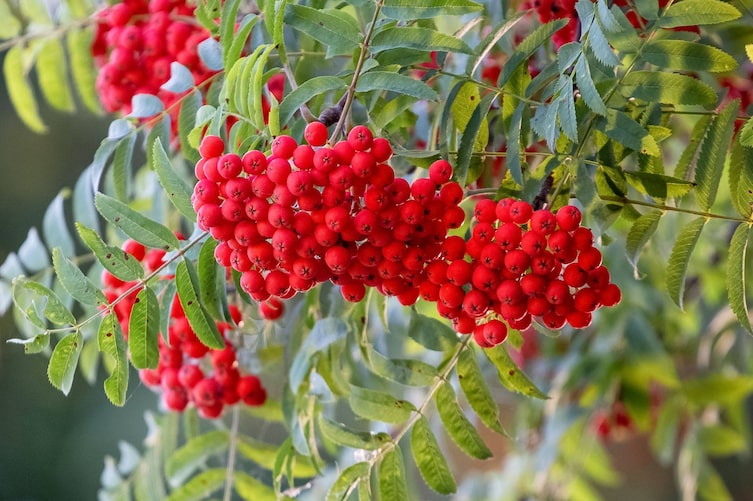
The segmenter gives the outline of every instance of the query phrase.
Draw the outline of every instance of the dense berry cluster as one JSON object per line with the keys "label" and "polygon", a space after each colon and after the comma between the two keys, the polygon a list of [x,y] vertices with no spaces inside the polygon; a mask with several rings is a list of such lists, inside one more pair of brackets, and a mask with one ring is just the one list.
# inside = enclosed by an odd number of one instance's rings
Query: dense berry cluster
{"label": "dense berry cluster", "polygon": [[241,273],[240,286],[254,299],[261,302],[288,298],[327,280],[341,286],[342,294],[349,301],[357,302],[364,297],[367,286],[375,287],[383,294],[397,297],[403,305],[414,304],[419,296],[419,287],[425,280],[425,269],[434,260],[439,258],[448,230],[463,224],[465,215],[459,204],[463,196],[462,187],[450,180],[452,170],[449,163],[439,160],[432,165],[429,178],[417,179],[412,185],[402,178],[396,178],[392,167],[386,163],[393,153],[387,140],[373,137],[368,128],[361,126],[353,128],[346,139],[331,147],[325,146],[327,131],[323,124],[313,121],[305,131],[306,144],[298,145],[291,136],[280,135],[272,142],[270,156],[255,149],[244,154],[224,153],[224,142],[217,136],[206,136],[200,146],[201,159],[196,166],[197,183],[192,196],[199,227],[210,232],[219,242],[216,252],[218,262]]}
{"label": "dense berry cluster", "polygon": [[575,328],[585,328],[590,324],[593,311],[602,306],[613,306],[621,300],[619,287],[610,282],[610,274],[602,262],[601,252],[593,246],[593,236],[590,230],[580,225],[581,213],[576,206],[564,206],[554,214],[546,209],[534,210],[528,202],[507,198],[496,202],[487,199],[479,200],[474,209],[474,226],[467,242],[459,237],[449,237],[445,243],[447,261],[434,264],[427,271],[428,282],[423,286],[422,297],[429,300],[438,300],[438,312],[451,320],[459,333],[472,333],[480,346],[492,346],[506,339],[508,325],[519,330],[529,327],[534,317],[549,329],[558,330],[568,323]]}
{"label": "dense berry cluster", "polygon": [[[161,391],[165,407],[175,411],[183,411],[191,402],[203,417],[212,419],[219,416],[225,405],[232,405],[241,401],[247,405],[254,406],[264,404],[267,393],[255,375],[242,375],[239,370],[234,347],[228,342],[223,350],[211,350],[200,341],[190,326],[176,294],[171,306],[167,342],[159,335],[159,361],[157,369],[142,369],[139,376],[147,386]],[[123,247],[124,251],[142,263],[149,273],[162,266],[165,250],[147,249],[136,241],[128,240]],[[110,303],[135,286],[136,282],[124,282],[105,270],[101,273],[107,299]],[[135,290],[115,305],[114,309],[127,340],[130,317],[137,291]],[[218,322],[217,327],[223,337],[231,328],[231,323]],[[232,305],[230,309],[234,321],[238,323],[241,319],[240,311]]]}
{"label": "dense berry cluster", "polygon": [[201,83],[214,73],[206,68],[198,56],[198,44],[209,37],[209,32],[191,21],[196,3],[185,0],[125,0],[105,8],[99,13],[96,34],[91,48],[100,69],[97,79],[98,93],[106,110],[112,112],[130,113],[132,96],[141,93],[156,95],[169,107],[180,95],[159,88],[169,80],[171,73],[171,63],[177,61],[189,69],[193,75],[195,84]]}

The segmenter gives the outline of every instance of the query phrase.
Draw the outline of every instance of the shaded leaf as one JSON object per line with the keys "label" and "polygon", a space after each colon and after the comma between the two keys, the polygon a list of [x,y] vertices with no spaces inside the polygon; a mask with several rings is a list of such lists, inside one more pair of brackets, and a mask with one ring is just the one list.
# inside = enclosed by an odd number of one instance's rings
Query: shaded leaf
{"label": "shaded leaf", "polygon": [[255,478],[241,471],[236,470],[233,474],[233,480],[235,489],[239,496],[246,501],[274,501],[277,499],[273,489]]}
{"label": "shaded leaf", "polygon": [[660,150],[655,140],[647,130],[627,114],[621,111],[609,108],[605,117],[599,117],[594,124],[596,128],[602,132],[610,138],[615,140],[626,147],[646,155],[657,156],[660,154]]}
{"label": "shaded leaf", "polygon": [[396,445],[384,454],[379,464],[378,485],[380,495],[380,499],[389,500],[397,500],[408,499],[408,495],[405,470],[402,453],[400,446]]}
{"label": "shaded leaf", "polygon": [[700,446],[705,453],[711,456],[728,456],[741,453],[748,450],[747,440],[743,434],[733,428],[720,424],[701,427],[698,433],[698,438]]}
{"label": "shaded leaf", "polygon": [[285,8],[284,20],[286,24],[320,42],[329,48],[328,55],[348,54],[360,44],[362,37],[356,20],[351,18],[352,22],[346,21],[328,9],[316,9],[300,5],[287,4]]}
{"label": "shaded leaf", "polygon": [[280,105],[280,123],[288,123],[295,113],[303,105],[314,97],[329,92],[348,88],[342,79],[332,76],[318,76],[304,82],[296,89],[286,95]]}
{"label": "shaded leaf", "polygon": [[203,64],[211,71],[218,71],[223,69],[223,59],[222,48],[219,42],[211,37],[209,37],[198,44],[198,54]]}
{"label": "shaded leaf", "polygon": [[686,276],[688,264],[693,250],[694,249],[703,228],[707,220],[705,217],[699,217],[683,227],[679,234],[676,242],[673,248],[667,267],[667,276],[666,281],[668,293],[674,302],[682,309]]}
{"label": "shaded leaf", "polygon": [[152,154],[153,167],[163,188],[165,193],[178,211],[190,221],[196,221],[196,215],[191,202],[192,190],[187,184],[179,173],[175,171],[159,137],[153,143]]}
{"label": "shaded leaf", "polygon": [[348,331],[348,327],[344,320],[334,317],[325,317],[317,321],[298,351],[293,361],[289,370],[289,382],[292,392],[296,394],[300,386],[308,375],[311,369],[311,365],[315,354],[322,351],[339,340],[344,338]]}
{"label": "shaded leaf", "polygon": [[751,231],[751,226],[747,223],[740,223],[735,231],[729,245],[729,254],[727,260],[727,264],[726,283],[730,306],[741,324],[748,332],[753,333],[749,317],[747,306],[745,284],[745,269],[747,249],[749,239]]}
{"label": "shaded leaf", "polygon": [[170,67],[171,75],[167,82],[161,85],[160,89],[175,93],[182,93],[192,88],[194,84],[193,76],[191,72],[187,67],[176,61],[173,61]]}
{"label": "shaded leaf", "polygon": [[655,40],[647,45],[641,52],[642,59],[663,69],[686,71],[728,72],[738,67],[735,59],[725,52],[715,47],[699,43],[682,40]]}
{"label": "shaded leaf", "polygon": [[318,421],[323,436],[334,443],[340,445],[358,449],[373,450],[379,449],[391,440],[390,434],[384,433],[359,432],[351,429],[340,423],[335,422],[321,415]]}
{"label": "shaded leaf", "polygon": [[433,89],[423,82],[404,75],[386,71],[372,71],[364,74],[359,78],[356,89],[357,92],[367,92],[375,90],[382,91],[389,91],[411,96],[420,99],[435,101],[439,99],[439,95]]}
{"label": "shaded leaf", "polygon": [[647,71],[634,71],[626,75],[619,89],[624,97],[639,99],[646,102],[682,105],[701,105],[712,108],[717,102],[717,95],[713,88],[701,81],[692,77],[676,73],[645,70]]}
{"label": "shaded leaf", "polygon": [[678,2],[671,5],[662,13],[657,22],[658,26],[664,28],[671,28],[689,26],[718,24],[734,20],[741,16],[740,12],[733,6],[725,2],[718,0],[683,0],[682,2]]}
{"label": "shaded leaf", "polygon": [[371,50],[376,52],[389,49],[402,48],[429,51],[456,52],[468,54],[472,53],[472,49],[462,40],[453,36],[444,34],[432,29],[414,26],[393,26],[380,31],[373,36],[370,46]]}
{"label": "shaded leaf", "polygon": [[58,246],[53,251],[53,265],[57,276],[64,289],[77,301],[83,304],[90,305],[102,305],[108,303],[104,293],[92,283],[84,273],[69,259],[65,256]]}
{"label": "shaded leaf", "polygon": [[461,351],[456,368],[459,382],[469,404],[486,426],[497,433],[505,434],[499,420],[499,408],[492,396],[477,361],[475,352],[471,348]]}
{"label": "shaded leaf", "polygon": [[62,190],[52,201],[45,212],[43,221],[42,232],[48,248],[60,247],[65,255],[74,255],[75,251],[75,244],[71,235],[69,229],[65,214],[63,202],[71,193],[67,190]]}
{"label": "shaded leaf", "polygon": [[175,451],[167,460],[165,464],[165,474],[169,483],[174,487],[181,485],[192,475],[195,470],[205,463],[210,456],[224,453],[228,448],[230,439],[227,432],[223,430],[213,430],[190,439],[187,443]]}
{"label": "shaded leaf", "polygon": [[500,87],[504,87],[517,68],[521,66],[523,62],[529,59],[538,48],[549,41],[554,33],[565,26],[569,20],[566,19],[556,19],[538,27],[529,34],[517,47],[509,59],[503,66],[497,84]]}
{"label": "shaded leaf", "polygon": [[19,248],[17,255],[24,268],[30,272],[38,272],[49,266],[50,261],[46,246],[42,241],[36,228],[31,228],[28,232],[26,238]]}
{"label": "shaded leaf", "polygon": [[199,279],[192,263],[185,259],[177,264],[175,279],[179,299],[190,325],[201,342],[212,349],[221,349],[225,348],[225,342],[216,325],[199,301]]}
{"label": "shaded leaf", "polygon": [[575,63],[575,80],[584,102],[591,110],[600,115],[607,115],[607,110],[606,105],[596,89],[587,60],[582,53]]}
{"label": "shaded leaf", "polygon": [[421,314],[414,310],[412,310],[410,322],[408,328],[408,334],[412,339],[428,349],[438,351],[445,351],[450,349],[457,345],[459,341],[454,331],[444,323],[436,319]]}
{"label": "shaded leaf", "polygon": [[382,9],[382,13],[387,17],[399,20],[412,20],[420,18],[426,18],[430,19],[442,15],[462,15],[482,10],[482,5],[469,0],[386,0]]}
{"label": "shaded leaf", "polygon": [[410,441],[411,451],[419,471],[427,485],[438,493],[447,495],[455,492],[457,487],[452,473],[426,418],[421,416],[412,427]]}
{"label": "shaded leaf", "polygon": [[13,300],[18,309],[36,326],[44,330],[46,326],[42,316],[57,325],[76,325],[76,319],[56,293],[44,285],[28,279],[22,276],[13,279]]}
{"label": "shaded leaf", "polygon": [[359,462],[350,466],[342,471],[327,493],[325,501],[334,501],[347,500],[352,492],[357,488],[358,483],[368,478],[370,470],[370,464],[367,462]]}
{"label": "shaded leaf", "polygon": [[736,116],[739,109],[739,101],[735,100],[731,102],[712,120],[707,133],[701,145],[694,179],[697,184],[696,191],[699,206],[704,210],[709,210],[715,201],[723,171],[728,149],[734,132],[734,125]]}
{"label": "shaded leaf", "polygon": [[83,335],[77,330],[63,337],[56,345],[54,349],[49,362],[47,371],[49,380],[52,385],[67,395],[70,391],[78,362],[79,356],[83,347]]}
{"label": "shaded leaf", "polygon": [[679,178],[646,172],[635,171],[623,171],[628,183],[642,193],[647,194],[653,197],[662,199],[680,197],[688,193],[696,184]]}
{"label": "shaded leaf", "polygon": [[160,98],[151,94],[140,93],[133,96],[131,104],[132,106],[132,111],[128,116],[136,118],[148,118],[158,114],[164,110],[164,104]]}
{"label": "shaded leaf", "polygon": [[370,346],[367,347],[368,353],[368,361],[369,365],[377,375],[404,385],[411,386],[427,386],[431,384],[438,375],[437,369],[433,366],[419,360],[405,359],[395,359],[384,356]]}
{"label": "shaded leaf", "polygon": [[211,468],[204,471],[193,478],[171,493],[166,501],[198,501],[208,499],[211,494],[224,486],[226,478],[226,470],[223,468]]}
{"label": "shaded leaf", "polygon": [[125,281],[132,281],[143,277],[144,273],[143,265],[134,258],[123,250],[117,247],[105,244],[96,232],[80,223],[76,223],[77,230],[81,238],[87,246],[91,249],[95,256],[104,267],[115,276]]}
{"label": "shaded leaf", "polygon": [[457,158],[454,168],[454,177],[461,185],[465,185],[470,164],[473,152],[483,150],[488,142],[488,126],[486,116],[492,103],[496,98],[496,94],[490,93],[482,98],[471,114],[470,120],[462,130],[458,151]]}
{"label": "shaded leaf", "polygon": [[349,398],[350,405],[354,413],[364,418],[377,421],[398,424],[402,423],[409,419],[411,415],[416,409],[413,404],[405,400],[399,400],[391,395],[386,393],[357,386],[351,384],[351,392]]}
{"label": "shaded leaf", "polygon": [[626,240],[626,251],[628,260],[633,266],[637,274],[638,261],[640,254],[656,230],[661,217],[664,214],[659,210],[653,210],[644,214],[635,221],[628,232]]}

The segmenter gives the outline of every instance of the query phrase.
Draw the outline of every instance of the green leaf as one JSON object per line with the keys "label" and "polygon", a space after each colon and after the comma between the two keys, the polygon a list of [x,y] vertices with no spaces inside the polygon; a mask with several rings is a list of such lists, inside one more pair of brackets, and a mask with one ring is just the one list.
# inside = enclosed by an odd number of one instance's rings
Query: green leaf
{"label": "green leaf", "polygon": [[6,1],[0,1],[0,39],[11,39],[20,33],[22,28],[21,22],[14,16]]}
{"label": "green leaf", "polygon": [[753,118],[749,118],[740,130],[739,136],[739,140],[741,144],[749,148],[753,148]]}
{"label": "green leaf", "polygon": [[412,427],[410,441],[411,451],[419,471],[427,485],[436,492],[447,495],[455,492],[457,487],[449,466],[443,454],[426,418],[421,416]]}
{"label": "green leaf", "polygon": [[73,211],[73,219],[78,222],[91,228],[98,230],[100,226],[100,219],[94,204],[94,192],[93,188],[94,176],[94,170],[92,164],[82,172],[76,182],[72,199]]}
{"label": "green leaf", "polygon": [[638,261],[641,252],[657,229],[659,221],[663,214],[661,210],[652,210],[641,216],[633,223],[626,237],[626,251],[628,260],[633,266],[636,274]]}
{"label": "green leaf", "polygon": [[347,87],[345,83],[342,79],[332,76],[318,76],[304,82],[296,89],[284,96],[279,108],[280,114],[280,124],[288,123],[296,112],[306,103],[314,97],[325,93],[344,89]]}
{"label": "green leaf", "polygon": [[753,208],[753,149],[743,147],[739,141],[733,144],[729,165],[729,186],[732,202],[739,214],[746,218],[750,218]]}
{"label": "green leaf", "polygon": [[378,481],[379,495],[379,499],[390,500],[398,500],[409,499],[408,494],[405,470],[402,453],[400,446],[396,445],[384,454],[379,464]]}
{"label": "green leaf", "polygon": [[159,360],[159,354],[158,341],[160,325],[160,312],[158,299],[152,288],[144,287],[137,293],[131,312],[129,324],[129,339],[128,346],[132,364],[139,369],[149,368],[153,369],[157,367]]}
{"label": "green leaf", "polygon": [[475,426],[470,422],[463,412],[456,399],[455,393],[451,385],[445,381],[440,385],[436,394],[436,404],[442,422],[448,434],[461,450],[471,457],[478,459],[487,459],[494,456],[484,442]]}
{"label": "green leaf", "polygon": [[652,103],[659,103],[681,105],[701,105],[712,108],[717,102],[717,95],[713,88],[697,79],[689,76],[676,73],[645,70],[647,71],[634,71],[626,75],[619,90],[625,98],[633,98]]}
{"label": "green leaf", "polygon": [[592,111],[600,115],[607,115],[607,110],[606,105],[596,89],[587,60],[584,54],[581,54],[576,61],[575,66],[575,78],[578,88],[585,103]]}
{"label": "green leaf", "polygon": [[699,377],[684,381],[682,385],[682,392],[689,402],[698,406],[705,406],[711,404],[718,404],[724,406],[736,404],[753,392],[753,377],[746,375],[730,375],[718,373],[714,373],[707,376]]}
{"label": "green leaf", "polygon": [[211,468],[204,471],[171,493],[166,501],[199,501],[208,499],[211,494],[224,486],[226,479],[227,473],[225,468]]}
{"label": "green leaf", "polygon": [[289,383],[293,393],[297,394],[300,386],[308,375],[311,369],[311,365],[315,354],[324,350],[337,341],[344,338],[348,331],[348,327],[345,321],[340,318],[334,317],[325,317],[317,321],[298,351],[293,361],[289,370]]}
{"label": "green leaf", "polygon": [[6,52],[3,67],[4,76],[9,97],[19,117],[31,130],[37,133],[44,133],[47,129],[40,116],[38,106],[32,90],[24,60],[25,56],[23,45],[14,45]]}
{"label": "green leaf", "polygon": [[662,199],[680,197],[688,193],[695,185],[695,183],[682,179],[655,173],[635,171],[623,171],[628,183],[640,192],[656,198]]}
{"label": "green leaf", "polygon": [[336,501],[347,500],[357,487],[359,483],[368,479],[370,471],[370,464],[367,462],[358,462],[343,470],[327,493],[325,501]]}
{"label": "green leaf", "polygon": [[413,404],[405,400],[399,400],[387,393],[351,385],[351,392],[349,398],[350,405],[354,413],[364,418],[376,421],[398,424],[407,421],[416,409]]}
{"label": "green leaf", "polygon": [[49,38],[40,43],[37,54],[36,69],[39,86],[47,102],[55,109],[65,112],[72,112],[75,108],[73,97],[67,77],[65,52],[61,40],[57,38]]}
{"label": "green leaf", "polygon": [[474,12],[481,11],[483,7],[478,3],[468,0],[386,0],[382,9],[382,13],[388,18],[400,20],[430,19],[443,15],[462,15]]}
{"label": "green leaf", "polygon": [[210,315],[217,320],[224,320],[224,316],[222,312],[224,300],[220,293],[225,294],[224,277],[225,269],[219,266],[214,256],[214,251],[219,243],[212,238],[208,238],[202,246],[200,252],[197,267],[199,281],[200,301]]}
{"label": "green leaf", "polygon": [[521,151],[523,147],[521,143],[522,134],[523,114],[527,106],[524,102],[520,102],[515,108],[510,120],[510,127],[507,136],[507,149],[506,166],[510,175],[514,182],[520,186],[523,186],[523,177],[521,161]]}
{"label": "green leaf", "polygon": [[70,391],[78,362],[79,356],[83,347],[83,336],[78,330],[67,335],[56,344],[50,359],[47,371],[49,380],[52,385],[67,395]]}
{"label": "green leaf", "polygon": [[488,55],[502,38],[516,26],[518,22],[524,21],[525,13],[520,13],[508,17],[492,27],[490,32],[485,36],[473,50],[473,57],[469,58],[465,68],[468,75],[473,75],[486,59]]}
{"label": "green leaf", "polygon": [[316,9],[300,5],[287,4],[285,8],[284,20],[286,24],[320,42],[328,48],[328,56],[344,54],[349,54],[358,47],[362,40],[357,21],[351,18],[351,22],[347,21],[329,9]]}
{"label": "green leaf", "polygon": [[76,325],[76,319],[57,294],[47,287],[21,276],[13,279],[13,300],[19,310],[38,327],[45,329],[45,324],[40,315],[57,325]]}
{"label": "green leaf", "polygon": [[468,54],[472,53],[472,49],[461,39],[441,33],[433,29],[414,26],[391,26],[377,33],[373,36],[370,47],[372,51],[377,52],[390,49],[401,48],[429,51],[456,52]]}
{"label": "green leaf", "polygon": [[233,479],[235,490],[242,499],[246,501],[274,501],[277,499],[273,489],[263,483],[255,478],[241,471],[236,470],[233,474]]}
{"label": "green leaf", "polygon": [[667,276],[666,281],[668,293],[674,302],[682,309],[685,284],[685,279],[690,256],[700,236],[702,230],[707,220],[705,217],[699,217],[686,225],[680,232],[671,254],[667,267]]}
{"label": "green leaf", "polygon": [[82,102],[90,112],[97,114],[101,113],[101,109],[98,96],[96,90],[96,71],[91,53],[91,47],[93,36],[90,28],[82,30],[72,30],[68,31],[66,39],[67,50],[70,60],[70,69],[73,81]]}
{"label": "green leaf", "polygon": [[189,163],[194,164],[201,158],[197,149],[192,146],[189,139],[189,135],[195,124],[196,115],[198,110],[202,104],[202,94],[195,89],[185,96],[184,96],[181,104],[178,119],[178,135],[180,143],[180,150]]}
{"label": "green leaf", "polygon": [[512,391],[535,398],[542,399],[548,399],[549,397],[539,389],[517,365],[510,356],[504,344],[499,344],[492,348],[483,349],[484,353],[497,369],[500,380],[505,387]]}
{"label": "green leaf", "polygon": [[528,35],[517,47],[508,60],[503,66],[497,84],[500,88],[505,86],[510,78],[521,65],[531,57],[538,48],[550,40],[553,34],[567,24],[568,19],[557,19],[539,26]]}
{"label": "green leaf", "polygon": [[123,406],[126,400],[126,393],[128,385],[129,371],[127,356],[127,348],[119,320],[114,313],[109,313],[103,317],[98,330],[97,340],[99,350],[111,358],[113,367],[109,377],[104,382],[104,390],[108,398],[114,405]]}
{"label": "green leaf", "polygon": [[699,468],[698,479],[698,495],[703,499],[710,501],[734,501],[723,479],[709,461],[702,457],[700,460],[701,464]]}
{"label": "green leaf", "polygon": [[664,11],[657,21],[657,25],[662,28],[672,28],[689,26],[719,24],[737,19],[741,16],[740,12],[733,6],[725,2],[718,0],[683,0],[682,2],[678,2],[671,5]]}
{"label": "green leaf", "polygon": [[474,351],[469,348],[462,351],[459,356],[456,370],[460,385],[471,407],[487,427],[500,434],[505,434],[499,420],[499,407],[493,398],[482,373]]}
{"label": "green leaf", "polygon": [[412,309],[410,322],[408,328],[408,334],[412,339],[428,349],[438,351],[445,351],[454,347],[459,341],[455,332],[444,323],[434,318],[423,315]]}
{"label": "green leaf", "polygon": [[384,356],[370,346],[367,346],[368,362],[371,369],[378,375],[395,382],[408,386],[427,386],[431,384],[438,375],[437,369],[433,366],[419,360],[405,359],[395,359]]}
{"label": "green leaf", "polygon": [[715,47],[695,42],[680,40],[655,40],[647,45],[641,52],[642,59],[663,69],[686,71],[694,71],[725,72],[734,70],[737,66],[736,60],[725,52]]}
{"label": "green leaf", "polygon": [[115,276],[125,281],[130,281],[137,280],[143,277],[144,273],[143,266],[129,254],[117,247],[105,244],[96,232],[79,223],[76,223],[77,230],[81,238],[87,246],[91,249],[95,256],[103,266]]}
{"label": "green leaf", "polygon": [[[244,435],[240,435],[238,443],[238,450],[243,456],[257,464],[264,469],[272,471],[275,467],[276,456],[278,455],[278,446],[259,441]],[[309,477],[314,477],[317,473],[313,466],[310,457],[294,454],[290,457],[293,462],[292,471],[293,476],[298,478]],[[290,453],[293,454],[292,443]]]}
{"label": "green leaf", "polygon": [[677,431],[680,425],[680,415],[684,408],[675,397],[664,402],[659,411],[658,416],[650,438],[650,444],[653,451],[659,461],[662,465],[668,465],[673,459],[675,454],[678,435]]}
{"label": "green leaf", "polygon": [[223,54],[222,48],[219,42],[210,37],[197,44],[197,51],[201,61],[210,71],[218,71],[223,69]]}
{"label": "green leaf", "polygon": [[41,271],[49,266],[50,262],[46,247],[40,238],[36,228],[31,228],[28,232],[26,238],[18,250],[18,257],[26,270],[30,272],[36,272]]}
{"label": "green leaf", "polygon": [[133,96],[131,103],[132,110],[128,117],[143,118],[149,118],[161,113],[164,109],[164,104],[160,98],[152,94],[138,93]]}
{"label": "green leaf", "polygon": [[37,354],[47,349],[50,343],[50,333],[42,333],[31,338],[23,339],[13,338],[6,340],[7,343],[12,344],[23,345],[25,354]]}
{"label": "green leaf", "polygon": [[230,68],[239,58],[248,39],[250,32],[259,20],[259,16],[252,14],[247,14],[242,20],[238,29],[232,38],[232,42],[229,47],[223,50],[224,64],[224,68]]}
{"label": "green leaf", "polygon": [[357,92],[367,92],[375,90],[382,91],[388,91],[410,96],[420,99],[432,101],[437,101],[440,95],[425,83],[407,76],[387,71],[372,71],[364,74],[359,78],[356,89]]}
{"label": "green leaf", "polygon": [[60,248],[56,247],[53,251],[53,265],[57,276],[62,286],[75,300],[83,304],[97,306],[107,304],[107,300],[103,292],[96,287],[88,278],[71,260],[64,256]]}
{"label": "green leaf", "polygon": [[714,118],[702,143],[696,165],[695,180],[697,184],[696,193],[699,206],[704,210],[708,211],[715,201],[723,171],[728,149],[734,133],[735,118],[739,109],[739,101],[735,100],[731,102]]}
{"label": "green leaf", "polygon": [[199,279],[192,263],[184,258],[177,266],[175,278],[179,299],[190,325],[201,342],[212,349],[221,349],[225,348],[225,342],[218,330],[217,326],[206,311],[199,300]]}
{"label": "green leaf", "polygon": [[750,224],[746,223],[740,223],[737,228],[729,244],[729,254],[727,260],[727,269],[726,280],[730,306],[741,324],[748,332],[753,333],[747,308],[745,285],[745,269],[747,248],[751,230]]}
{"label": "green leaf", "polygon": [[698,431],[698,438],[700,446],[705,453],[711,456],[728,456],[741,453],[747,451],[748,447],[746,439],[744,435],[731,427],[720,424],[704,426]]}
{"label": "green leaf", "polygon": [[165,193],[178,211],[190,221],[196,221],[196,215],[191,202],[192,190],[187,184],[179,173],[174,170],[166,153],[161,141],[158,137],[153,144],[152,153],[153,167],[163,188]]}
{"label": "green leaf", "polygon": [[358,449],[371,450],[377,450],[383,446],[391,440],[390,434],[384,433],[358,432],[350,429],[344,425],[330,420],[321,414],[318,421],[322,436],[336,444]]}
{"label": "green leaf", "polygon": [[714,117],[711,115],[703,115],[698,120],[694,126],[689,138],[684,143],[685,148],[675,168],[674,176],[678,178],[687,178],[692,165],[694,167],[698,155],[698,151],[703,143],[704,138]]}
{"label": "green leaf", "polygon": [[64,210],[63,202],[70,194],[70,190],[62,190],[50,204],[45,212],[43,221],[42,232],[48,248],[60,247],[65,255],[73,255],[76,251],[74,242],[70,233]]}
{"label": "green leaf", "polygon": [[179,241],[172,231],[160,224],[144,216],[123,203],[102,193],[96,193],[95,198],[95,205],[102,216],[112,224],[118,227],[130,237],[148,247],[160,248],[168,251],[178,249],[180,245]]}
{"label": "green leaf", "polygon": [[646,155],[657,156],[660,154],[660,150],[655,140],[647,130],[627,114],[622,111],[611,109],[607,109],[606,117],[599,117],[594,124],[596,128],[610,138],[615,140],[626,147]]}
{"label": "green leaf", "polygon": [[[490,93],[481,99],[477,106],[474,108],[469,120],[466,125],[462,130],[456,163],[454,167],[454,177],[461,185],[465,185],[467,180],[467,176],[473,152],[484,150],[489,138],[487,116],[492,103],[496,98],[496,94]],[[457,98],[453,103],[457,102]]]}
{"label": "green leaf", "polygon": [[219,33],[220,35],[219,40],[222,46],[224,61],[224,67],[226,70],[231,68],[237,58],[233,59],[230,56],[230,48],[234,41],[237,18],[241,0],[228,0],[223,3],[220,21]]}
{"label": "green leaf", "polygon": [[190,477],[196,469],[203,465],[210,456],[222,454],[226,451],[229,445],[229,437],[227,432],[223,430],[213,430],[190,439],[187,443],[173,453],[165,464],[165,474],[169,483],[174,487],[178,486],[184,483],[186,479]]}

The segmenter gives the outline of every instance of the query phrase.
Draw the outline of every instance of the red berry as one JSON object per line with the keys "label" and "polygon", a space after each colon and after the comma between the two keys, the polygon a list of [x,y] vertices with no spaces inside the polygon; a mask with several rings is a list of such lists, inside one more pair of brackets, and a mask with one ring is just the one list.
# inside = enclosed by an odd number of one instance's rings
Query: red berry
{"label": "red berry", "polygon": [[223,154],[225,145],[223,140],[219,136],[207,135],[202,140],[199,146],[199,152],[203,158],[219,157]]}
{"label": "red berry", "polygon": [[357,152],[362,152],[367,150],[371,147],[373,140],[373,135],[367,127],[362,125],[359,125],[354,127],[348,134],[347,139],[349,145]]}
{"label": "red berry", "polygon": [[307,125],[304,131],[304,137],[310,146],[323,146],[326,142],[328,138],[328,134],[327,127],[322,122],[314,121]]}

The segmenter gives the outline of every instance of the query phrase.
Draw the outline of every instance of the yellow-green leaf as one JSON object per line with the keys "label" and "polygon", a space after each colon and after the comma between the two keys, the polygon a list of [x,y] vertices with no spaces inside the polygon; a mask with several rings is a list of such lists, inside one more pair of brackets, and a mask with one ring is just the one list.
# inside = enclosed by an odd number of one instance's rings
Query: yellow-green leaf
{"label": "yellow-green leaf", "polygon": [[44,133],[47,129],[40,116],[37,102],[34,96],[29,79],[27,77],[27,69],[25,66],[25,53],[24,48],[20,45],[15,45],[6,52],[3,66],[4,76],[10,99],[18,115],[25,124],[33,131],[39,133]]}
{"label": "yellow-green leaf", "polygon": [[66,112],[71,112],[75,110],[75,106],[72,93],[69,85],[66,68],[66,56],[61,40],[57,38],[49,38],[39,44],[35,68],[38,78],[38,84],[47,102],[55,109]]}

